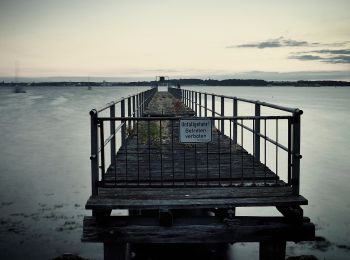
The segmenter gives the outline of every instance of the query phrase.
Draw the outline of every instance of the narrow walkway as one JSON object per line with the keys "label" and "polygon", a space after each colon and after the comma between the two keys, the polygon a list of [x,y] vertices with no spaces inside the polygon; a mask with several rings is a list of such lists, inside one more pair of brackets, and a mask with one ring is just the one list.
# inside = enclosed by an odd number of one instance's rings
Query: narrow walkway
{"label": "narrow walkway", "polygon": [[157,92],[153,98],[143,116],[154,117],[174,117],[174,120],[141,121],[128,131],[128,136],[125,144],[121,147],[103,179],[99,188],[98,197],[90,198],[86,206],[88,209],[145,208],[154,208],[167,207],[174,208],[203,207],[256,206],[300,205],[307,204],[307,200],[301,196],[292,196],[292,189],[267,167],[238,145],[234,144],[229,137],[221,134],[217,129],[213,127],[213,141],[207,144],[184,144],[179,142],[179,121],[175,117],[194,117],[194,112],[189,109],[167,92]]}

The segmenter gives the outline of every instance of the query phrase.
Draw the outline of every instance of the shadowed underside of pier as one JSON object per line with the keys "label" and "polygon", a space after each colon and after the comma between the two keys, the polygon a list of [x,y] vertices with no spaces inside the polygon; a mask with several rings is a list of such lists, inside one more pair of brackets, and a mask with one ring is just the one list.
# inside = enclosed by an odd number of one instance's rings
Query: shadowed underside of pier
{"label": "shadowed underside of pier", "polygon": [[[179,142],[179,119],[178,120],[140,121],[134,123],[133,128],[128,130],[128,136],[125,142],[119,150],[114,161],[109,167],[98,188],[98,196],[90,197],[86,205],[86,209],[154,209],[167,208],[171,209],[194,208],[226,208],[240,206],[294,206],[307,204],[307,200],[299,195],[293,195],[291,186],[287,186],[279,177],[240,146],[233,143],[231,138],[220,133],[217,129],[213,128],[212,142],[197,144],[184,144]],[[169,93],[165,92],[157,92],[144,112],[144,116],[153,117],[165,116],[182,117],[192,117],[194,112],[182,104]]]}

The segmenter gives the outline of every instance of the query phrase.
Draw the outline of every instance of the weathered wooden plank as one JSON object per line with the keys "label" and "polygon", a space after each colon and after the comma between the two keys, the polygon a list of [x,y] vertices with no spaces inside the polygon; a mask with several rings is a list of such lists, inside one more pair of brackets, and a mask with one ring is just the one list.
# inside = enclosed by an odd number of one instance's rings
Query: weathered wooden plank
{"label": "weathered wooden plank", "polygon": [[83,242],[102,242],[125,243],[218,243],[241,242],[252,242],[269,241],[273,238],[274,240],[289,241],[313,240],[315,235],[315,228],[313,224],[308,222],[302,222],[298,224],[291,224],[282,217],[236,217],[232,219],[226,219],[222,222],[219,218],[214,217],[178,218],[174,218],[172,227],[166,227],[160,226],[156,218],[134,217],[123,218],[119,217],[111,217],[108,223],[98,223],[94,217],[84,217]]}
{"label": "weathered wooden plank", "polygon": [[173,209],[196,208],[224,208],[235,207],[258,206],[282,206],[307,205],[307,201],[304,197],[300,196],[280,196],[276,197],[272,196],[266,197],[220,198],[210,199],[211,198],[201,199],[189,199],[183,198],[173,199],[169,199],[165,197],[162,199],[155,199],[149,200],[145,195],[143,199],[121,199],[117,197],[100,196],[90,197],[85,206],[86,209],[155,209],[166,208]]}
{"label": "weathered wooden plank", "polygon": [[109,197],[117,197],[123,199],[135,199],[142,198],[147,195],[147,199],[175,199],[179,198],[190,199],[198,199],[209,198],[213,199],[218,198],[223,198],[256,197],[257,194],[261,197],[268,196],[287,196],[292,195],[292,187],[239,187],[231,188],[233,187],[210,188],[195,189],[189,188],[171,188],[171,187],[164,190],[157,188],[135,188],[131,189],[125,188],[120,188],[116,191],[115,189],[111,188],[99,188],[99,196],[102,197],[104,196]]}

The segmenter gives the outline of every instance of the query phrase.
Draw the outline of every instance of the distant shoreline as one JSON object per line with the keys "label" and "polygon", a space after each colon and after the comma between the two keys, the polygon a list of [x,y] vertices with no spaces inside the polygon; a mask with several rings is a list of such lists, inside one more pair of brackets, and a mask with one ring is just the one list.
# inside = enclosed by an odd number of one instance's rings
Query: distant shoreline
{"label": "distant shoreline", "polygon": [[45,82],[0,82],[0,87],[25,86],[72,86],[70,87],[79,86],[151,86],[164,85],[169,84],[175,86],[209,86],[214,87],[231,86],[229,87],[238,86],[270,87],[278,86],[299,87],[350,87],[350,81],[339,81],[323,80],[307,81],[303,80],[295,81],[268,81],[256,79],[237,79],[215,80],[210,79],[206,80],[198,79],[171,79],[173,80],[168,80],[161,83],[154,81],[143,81],[121,82],[117,82],[101,81],[97,82],[75,81],[67,81]]}

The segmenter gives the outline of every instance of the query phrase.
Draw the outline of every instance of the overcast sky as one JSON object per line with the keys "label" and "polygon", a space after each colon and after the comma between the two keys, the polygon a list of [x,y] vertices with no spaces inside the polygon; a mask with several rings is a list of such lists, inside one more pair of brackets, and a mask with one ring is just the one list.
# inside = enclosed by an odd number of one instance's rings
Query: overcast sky
{"label": "overcast sky", "polygon": [[173,77],[202,77],[206,78],[239,77],[274,79],[277,74],[280,78],[296,75],[302,79],[306,74],[316,79],[350,79],[350,0],[247,0],[243,1],[225,0],[206,1],[202,0],[79,0],[0,0],[0,77],[13,76],[16,60],[19,65],[19,76],[24,77],[74,76],[123,77],[154,77],[161,74]]}

